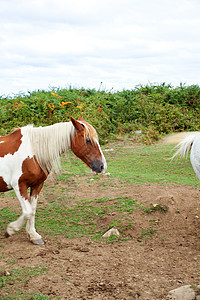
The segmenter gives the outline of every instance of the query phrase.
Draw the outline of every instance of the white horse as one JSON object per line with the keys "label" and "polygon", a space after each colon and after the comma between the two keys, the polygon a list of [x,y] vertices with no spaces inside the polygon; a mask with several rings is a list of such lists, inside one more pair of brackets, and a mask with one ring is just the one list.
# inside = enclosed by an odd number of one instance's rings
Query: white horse
{"label": "white horse", "polygon": [[174,144],[178,143],[177,148],[179,149],[173,154],[172,159],[176,156],[179,155],[182,157],[184,157],[188,156],[190,150],[190,160],[195,173],[199,180],[200,180],[200,132],[185,132],[181,133],[177,133],[167,137],[164,141],[164,144]]}

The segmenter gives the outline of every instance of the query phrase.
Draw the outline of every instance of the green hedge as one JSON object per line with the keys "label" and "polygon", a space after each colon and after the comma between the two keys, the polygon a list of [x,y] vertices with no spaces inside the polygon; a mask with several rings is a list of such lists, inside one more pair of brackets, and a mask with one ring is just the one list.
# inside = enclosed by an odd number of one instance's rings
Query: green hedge
{"label": "green hedge", "polygon": [[144,140],[151,141],[157,139],[160,135],[176,131],[193,130],[199,130],[200,96],[200,87],[196,85],[187,86],[183,85],[176,87],[164,84],[154,85],[137,86],[131,90],[125,90],[118,92],[97,91],[94,89],[77,89],[73,88],[63,89],[54,89],[47,91],[40,90],[32,92],[26,95],[17,95],[13,97],[0,97],[0,134],[5,134],[9,133],[11,129],[28,124],[40,125],[44,126],[58,122],[69,121],[71,115],[76,118],[81,116],[94,125],[99,134],[101,141],[105,141],[114,135],[119,134],[132,134],[137,130],[142,130]]}

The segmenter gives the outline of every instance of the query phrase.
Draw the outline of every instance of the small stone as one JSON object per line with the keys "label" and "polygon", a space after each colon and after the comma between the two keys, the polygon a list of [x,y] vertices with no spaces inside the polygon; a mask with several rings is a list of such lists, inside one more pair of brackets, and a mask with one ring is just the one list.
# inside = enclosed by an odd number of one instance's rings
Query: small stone
{"label": "small stone", "polygon": [[191,285],[185,285],[187,286],[183,286],[179,288],[173,290],[169,292],[167,296],[167,300],[191,300],[195,299],[195,292],[191,287]]}
{"label": "small stone", "polygon": [[103,238],[107,238],[113,235],[118,236],[120,236],[120,234],[118,230],[113,228],[109,229],[104,235],[103,233]]}
{"label": "small stone", "polygon": [[182,280],[178,280],[178,283],[181,284],[184,282]]}
{"label": "small stone", "polygon": [[87,248],[80,248],[79,251],[82,252],[89,252],[89,249]]}
{"label": "small stone", "polygon": [[103,174],[106,176],[110,176],[110,172],[107,172]]}
{"label": "small stone", "polygon": [[135,299],[139,299],[140,295],[141,297],[140,293],[136,293],[134,296]]}
{"label": "small stone", "polygon": [[3,274],[5,276],[10,276],[11,274],[9,271],[5,270]]}
{"label": "small stone", "polygon": [[114,149],[110,148],[112,149],[104,149],[105,152],[114,151]]}

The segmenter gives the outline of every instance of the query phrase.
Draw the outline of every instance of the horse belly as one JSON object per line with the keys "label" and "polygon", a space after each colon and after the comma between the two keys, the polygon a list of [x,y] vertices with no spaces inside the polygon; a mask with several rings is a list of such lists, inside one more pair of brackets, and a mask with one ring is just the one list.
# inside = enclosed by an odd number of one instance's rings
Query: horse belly
{"label": "horse belly", "polygon": [[10,154],[8,154],[3,157],[0,157],[0,192],[5,192],[11,189],[12,189],[11,183],[11,179],[16,170],[16,168],[13,168],[13,162],[11,158],[13,156]]}
{"label": "horse belly", "polygon": [[18,153],[13,154],[15,155],[9,154],[5,155],[4,157],[0,157],[0,191],[4,192],[5,191],[11,190],[12,188],[18,184],[19,177],[21,176],[22,172],[22,159]]}

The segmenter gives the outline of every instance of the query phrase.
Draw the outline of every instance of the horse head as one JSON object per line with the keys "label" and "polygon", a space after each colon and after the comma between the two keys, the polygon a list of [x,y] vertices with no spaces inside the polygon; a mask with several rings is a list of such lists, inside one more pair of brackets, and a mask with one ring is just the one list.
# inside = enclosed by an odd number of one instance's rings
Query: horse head
{"label": "horse head", "polygon": [[82,118],[79,118],[79,120],[75,120],[75,119],[71,117],[71,121],[75,129],[74,134],[71,138],[71,148],[75,155],[81,159],[88,167],[92,169],[93,173],[98,174],[104,173],[107,167],[107,166],[105,158],[99,144],[96,130],[88,123]]}

